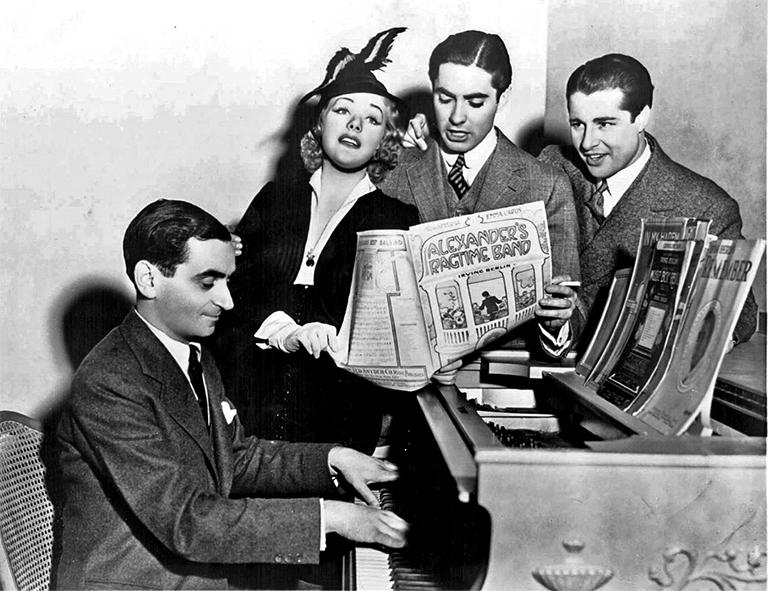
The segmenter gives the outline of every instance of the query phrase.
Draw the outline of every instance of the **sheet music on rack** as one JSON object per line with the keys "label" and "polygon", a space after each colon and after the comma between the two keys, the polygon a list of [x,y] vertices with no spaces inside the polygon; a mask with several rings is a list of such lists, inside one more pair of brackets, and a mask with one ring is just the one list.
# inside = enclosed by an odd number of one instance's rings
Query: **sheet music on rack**
{"label": "sheet music on rack", "polygon": [[694,257],[700,256],[704,245],[704,240],[662,240],[657,243],[647,278],[647,286],[638,312],[637,319],[629,338],[607,378],[598,392],[602,397],[610,399],[623,410],[629,409],[640,396],[641,391],[648,392],[647,386],[654,374],[662,369],[662,363],[670,358],[663,352],[670,351],[676,330],[693,283],[698,262]]}
{"label": "sheet music on rack", "polygon": [[709,414],[717,376],[741,311],[757,272],[765,247],[765,239],[750,240],[716,240],[709,244],[699,270],[691,297],[671,351],[671,359],[663,375],[642,405],[635,413],[642,421],[666,434],[681,434],[686,431],[695,418],[699,416],[704,427],[709,427]]}
{"label": "sheet music on rack", "polygon": [[[617,272],[610,294],[606,310],[587,350],[588,359],[578,362],[586,384],[600,396],[664,434],[683,434],[698,415],[704,433],[709,429],[709,413],[718,371],[755,276],[765,247],[765,240],[718,240],[706,234],[709,223],[690,219],[688,239],[656,240],[644,235],[638,250],[644,250],[645,266],[636,264],[627,287],[626,270]],[[595,381],[596,366],[589,374],[589,366],[596,358],[605,377],[601,383]],[[665,226],[663,219],[643,223],[643,232]],[[613,349],[623,333],[627,335],[619,352]],[[612,322],[616,322],[610,337],[606,338]],[[629,308],[634,308],[632,314],[624,312]],[[630,303],[640,293],[640,298]]]}
{"label": "sheet music on rack", "polygon": [[691,239],[707,233],[710,221],[681,217],[642,219],[640,237],[633,269],[626,297],[612,332],[587,378],[587,384],[597,389],[602,385],[613,367],[631,335],[648,282],[648,274],[655,247],[659,240]]}
{"label": "sheet music on rack", "polygon": [[339,332],[340,348],[333,356],[337,366],[387,388],[412,391],[425,386],[436,370],[501,337],[533,317],[536,303],[543,294],[543,288],[551,282],[551,255],[545,207],[541,201],[420,224],[405,231],[388,230],[359,232],[353,279],[343,323]]}

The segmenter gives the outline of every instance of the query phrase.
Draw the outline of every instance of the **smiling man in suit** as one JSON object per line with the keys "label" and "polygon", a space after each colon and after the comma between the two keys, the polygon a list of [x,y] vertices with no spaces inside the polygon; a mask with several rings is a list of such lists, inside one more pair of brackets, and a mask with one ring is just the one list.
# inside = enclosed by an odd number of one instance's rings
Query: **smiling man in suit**
{"label": "smiling man in suit", "polygon": [[579,280],[578,243],[578,227],[573,196],[568,179],[560,171],[541,163],[511,142],[494,124],[495,117],[513,75],[506,45],[498,35],[470,30],[451,35],[435,47],[430,57],[428,73],[431,82],[437,139],[426,137],[426,118],[419,114],[411,121],[409,134],[420,149],[409,149],[402,152],[397,166],[379,187],[387,194],[417,207],[422,222],[543,200],[546,209],[552,254],[553,286],[545,287],[546,295],[539,302],[536,312],[545,351],[554,354],[562,353],[572,334],[569,321],[575,308],[576,293],[569,287],[558,285],[562,280]]}
{"label": "smiling man in suit", "polygon": [[[298,444],[245,438],[233,404],[225,397],[220,376],[211,356],[198,343],[213,332],[222,312],[234,306],[226,283],[235,269],[235,251],[227,229],[203,209],[182,201],[159,200],[145,207],[129,225],[123,243],[126,268],[138,294],[135,309],[87,355],[76,374],[56,432],[57,470],[61,475],[62,497],[55,500],[60,520],[55,586],[68,589],[103,588],[209,589],[226,588],[233,566],[254,563],[285,565],[317,564],[328,532],[358,541],[402,547],[407,526],[396,514],[380,510],[367,484],[397,479],[396,466],[332,444]],[[347,482],[370,506],[341,502],[332,476]]]}
{"label": "smiling man in suit", "polygon": [[[641,218],[682,216],[712,219],[710,232],[721,238],[742,239],[742,221],[737,203],[722,189],[712,181],[675,162],[667,156],[656,139],[646,131],[650,120],[654,87],[649,72],[638,60],[624,54],[608,54],[585,63],[574,71],[567,82],[566,95],[572,144],[568,146],[547,146],[538,158],[563,170],[570,179],[576,200],[580,232],[579,256],[581,264],[582,287],[580,302],[588,319],[583,342],[587,342],[599,319],[613,275],[619,268],[632,266],[640,236]],[[751,291],[733,335],[735,343],[748,340],[756,328],[757,304]]]}

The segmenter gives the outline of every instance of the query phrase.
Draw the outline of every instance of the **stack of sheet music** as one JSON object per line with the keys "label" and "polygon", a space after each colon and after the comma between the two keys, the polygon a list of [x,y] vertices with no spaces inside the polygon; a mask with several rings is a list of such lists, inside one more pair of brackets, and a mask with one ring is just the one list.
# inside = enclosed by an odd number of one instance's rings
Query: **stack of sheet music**
{"label": "stack of sheet music", "polygon": [[765,240],[720,240],[708,234],[710,221],[691,218],[644,219],[634,269],[616,272],[603,314],[595,334],[576,371],[598,395],[665,434],[684,433],[698,415],[704,428],[709,428],[709,414],[717,373],[730,344],[733,331],[757,271],[765,246]]}

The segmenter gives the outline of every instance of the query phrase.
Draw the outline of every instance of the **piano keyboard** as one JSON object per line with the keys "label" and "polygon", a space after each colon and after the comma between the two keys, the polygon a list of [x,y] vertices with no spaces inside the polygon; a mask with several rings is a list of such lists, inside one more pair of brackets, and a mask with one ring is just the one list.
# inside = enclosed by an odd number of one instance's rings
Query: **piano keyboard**
{"label": "piano keyboard", "polygon": [[[417,591],[440,590],[442,586],[429,571],[429,566],[424,564],[418,557],[418,553],[414,556],[407,548],[402,550],[383,550],[372,547],[359,546],[355,548],[354,557],[355,588],[359,591],[378,591],[385,590],[408,591],[412,590]],[[381,508],[398,513],[395,500],[391,492],[387,490],[377,492]]]}

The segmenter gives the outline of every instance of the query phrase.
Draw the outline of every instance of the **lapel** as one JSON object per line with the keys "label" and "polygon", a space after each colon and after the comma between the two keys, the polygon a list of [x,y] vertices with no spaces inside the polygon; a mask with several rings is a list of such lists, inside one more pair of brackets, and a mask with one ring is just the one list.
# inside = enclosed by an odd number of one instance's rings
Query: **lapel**
{"label": "lapel", "polygon": [[518,148],[498,129],[494,128],[498,136],[497,145],[486,164],[488,170],[475,206],[475,211],[485,211],[513,204],[518,202],[512,195],[522,193],[525,189],[526,181],[523,173],[525,169],[524,161]]}
{"label": "lapel", "polygon": [[444,176],[441,155],[436,141],[429,139],[427,152],[415,154],[414,158],[405,164],[405,171],[415,203],[419,210],[420,220],[428,221],[446,218],[446,206],[443,195],[443,184]]}
{"label": "lapel", "polygon": [[[596,227],[591,239],[585,246],[581,254],[583,276],[597,278],[605,272],[605,257],[610,256],[612,260],[611,274],[616,270],[613,266],[618,251],[622,250],[634,258],[640,231],[640,219],[674,215],[677,209],[674,195],[666,192],[664,180],[667,175],[669,159],[661,149],[653,136],[646,134],[652,152],[649,161],[627,190],[601,226]],[[586,180],[582,197],[587,198],[592,184]],[[582,200],[582,215],[591,219],[591,215]]]}
{"label": "lapel", "polygon": [[[211,436],[208,432],[186,376],[165,347],[152,333],[133,309],[122,323],[121,330],[140,365],[144,374],[161,385],[160,401],[168,414],[180,426],[202,451],[206,458],[211,472],[220,488],[219,476],[216,466]],[[221,413],[220,404],[220,394],[216,393],[218,399],[215,403],[219,408],[214,407],[214,396],[210,399],[212,415]],[[207,381],[209,372],[204,365]]]}

